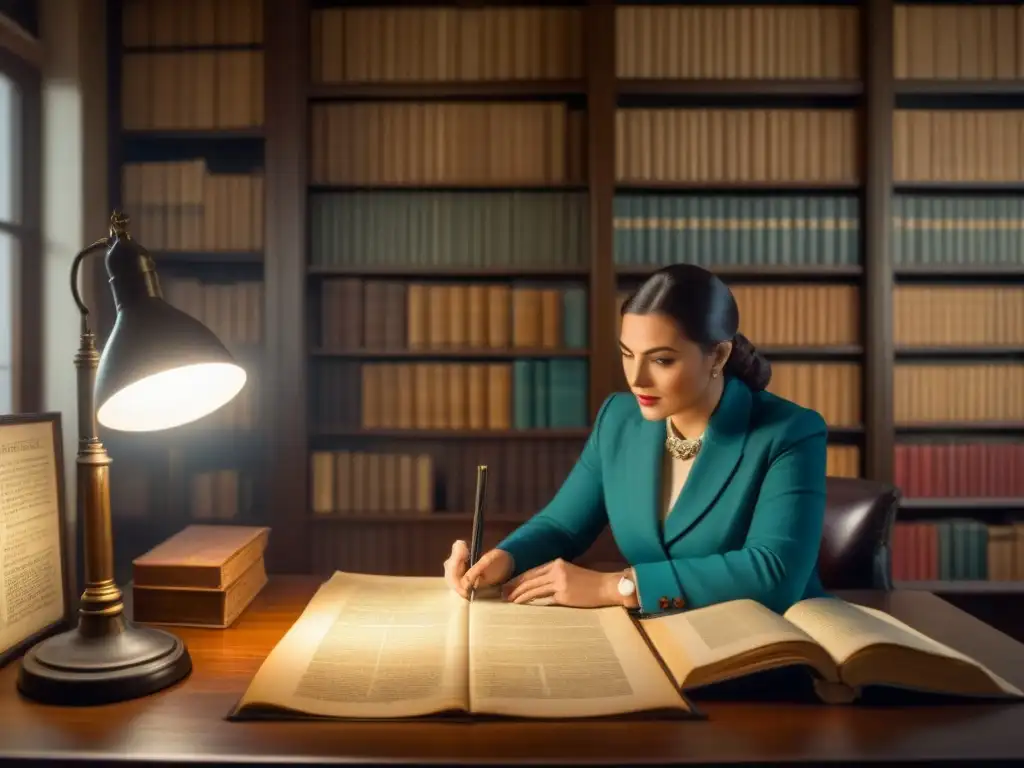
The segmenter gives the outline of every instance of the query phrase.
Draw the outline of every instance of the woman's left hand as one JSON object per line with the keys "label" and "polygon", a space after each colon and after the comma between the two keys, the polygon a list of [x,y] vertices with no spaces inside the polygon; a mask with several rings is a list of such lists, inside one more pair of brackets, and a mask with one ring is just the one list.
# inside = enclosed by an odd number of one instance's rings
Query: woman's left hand
{"label": "woman's left hand", "polygon": [[581,567],[561,559],[557,559],[524,572],[504,584],[502,592],[505,600],[518,603],[526,603],[534,600],[547,598],[547,602],[569,607],[593,608],[621,604],[616,587],[621,574],[595,571]]}

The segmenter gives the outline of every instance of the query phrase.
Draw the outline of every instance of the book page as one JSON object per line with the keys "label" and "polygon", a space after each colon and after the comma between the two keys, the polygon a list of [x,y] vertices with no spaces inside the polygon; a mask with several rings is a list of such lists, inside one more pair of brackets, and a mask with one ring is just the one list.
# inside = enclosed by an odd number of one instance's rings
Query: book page
{"label": "book page", "polygon": [[672,709],[688,713],[691,708],[672,683],[625,610],[617,607],[594,609],[522,605],[496,599],[476,600],[472,605],[469,626],[470,645],[469,670],[471,708],[474,713],[524,717],[557,718],[592,717]]}
{"label": "book page", "polygon": [[826,679],[835,679],[836,673],[830,658],[807,633],[756,601],[743,599],[717,604],[689,611],[641,619],[639,623],[673,675],[678,685],[685,688],[720,681],[772,667],[801,663],[810,664]]}
{"label": "book page", "polygon": [[58,476],[65,468],[57,467],[52,422],[7,424],[0,427],[0,653],[8,650],[27,638],[58,621],[65,615]]}
{"label": "book page", "polygon": [[467,708],[467,645],[469,604],[448,587],[443,578],[380,576],[337,572],[320,588],[296,623],[277,645],[259,669],[238,707],[282,708],[309,715],[345,718],[380,718],[413,717]]}
{"label": "book page", "polygon": [[[864,606],[849,603],[838,598],[814,598],[797,603],[785,614],[792,622],[802,628],[826,649],[840,666],[848,664],[859,654],[876,647],[897,647],[957,662],[957,666],[966,665],[980,672],[991,681],[993,690],[1012,695],[1024,695],[1012,685],[975,660],[929,637],[882,611]],[[900,676],[903,683],[910,684],[908,678],[916,674],[918,678],[913,687],[940,690],[947,686],[935,678],[936,667],[915,668],[914,658],[900,658]],[[959,688],[965,685],[977,685],[966,680],[954,683],[963,674],[950,667],[948,684]],[[879,668],[879,674],[884,676],[889,670]],[[877,683],[896,682],[883,679]],[[861,685],[868,681],[856,681]]]}

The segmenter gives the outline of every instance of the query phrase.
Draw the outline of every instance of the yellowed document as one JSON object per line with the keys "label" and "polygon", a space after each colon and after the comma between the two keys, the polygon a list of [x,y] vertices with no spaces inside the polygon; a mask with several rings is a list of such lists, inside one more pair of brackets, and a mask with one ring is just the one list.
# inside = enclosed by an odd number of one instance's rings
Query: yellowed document
{"label": "yellowed document", "polygon": [[42,423],[5,425],[0,433],[0,652],[8,650],[19,642],[61,619],[65,613],[60,546],[60,504],[57,477],[64,467],[56,467],[52,423]]}
{"label": "yellowed document", "polygon": [[468,687],[466,669],[469,605],[438,579],[338,573],[333,574],[261,667],[243,698],[242,705],[263,705],[330,717],[389,718],[411,717],[466,708]]}
{"label": "yellowed document", "polygon": [[470,705],[475,712],[514,716],[549,717],[594,717],[661,709],[680,709],[686,705],[624,609],[614,607],[591,609],[521,605],[494,600],[475,601],[470,619]]}

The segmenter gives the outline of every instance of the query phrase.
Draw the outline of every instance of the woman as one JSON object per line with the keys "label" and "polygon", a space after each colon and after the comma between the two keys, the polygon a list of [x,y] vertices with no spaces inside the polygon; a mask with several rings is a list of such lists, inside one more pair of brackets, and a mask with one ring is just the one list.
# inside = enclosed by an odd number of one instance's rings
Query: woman
{"label": "woman", "polygon": [[[674,265],[655,272],[623,306],[620,339],[622,361],[631,393],[615,393],[604,401],[580,458],[550,503],[467,569],[466,543],[457,540],[445,565],[446,579],[459,594],[468,596],[469,589],[501,584],[504,598],[516,602],[540,601],[578,607],[621,605],[651,614],[669,609],[694,608],[749,597],[780,613],[802,598],[824,595],[816,565],[824,518],[827,427],[820,414],[764,391],[771,377],[770,365],[738,331],[738,305],[725,283],[709,272],[693,265]],[[631,567],[622,572],[600,573],[570,563],[584,553],[608,524],[619,549]]]}

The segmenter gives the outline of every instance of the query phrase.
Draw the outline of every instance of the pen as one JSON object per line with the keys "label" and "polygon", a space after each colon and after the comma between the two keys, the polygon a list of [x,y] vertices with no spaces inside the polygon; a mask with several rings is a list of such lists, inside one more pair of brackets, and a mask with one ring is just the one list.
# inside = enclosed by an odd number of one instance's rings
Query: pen
{"label": "pen", "polygon": [[[472,527],[468,568],[471,568],[478,560],[481,554],[483,528],[484,501],[486,488],[487,470],[487,465],[477,465],[477,472],[475,500]],[[470,589],[470,600],[472,601],[475,595],[475,586]]]}

